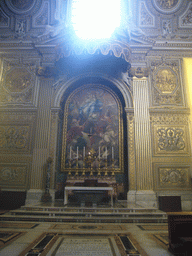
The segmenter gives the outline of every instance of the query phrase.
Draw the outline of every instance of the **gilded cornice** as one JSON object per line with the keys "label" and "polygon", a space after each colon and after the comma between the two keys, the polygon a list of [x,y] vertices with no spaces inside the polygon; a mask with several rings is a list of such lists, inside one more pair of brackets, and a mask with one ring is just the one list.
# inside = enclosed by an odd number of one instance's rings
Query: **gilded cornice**
{"label": "gilded cornice", "polygon": [[190,109],[188,108],[182,108],[176,107],[178,108],[172,107],[162,107],[158,108],[154,107],[150,107],[149,109],[149,113],[152,115],[159,114],[166,114],[164,113],[169,114],[181,114],[190,115]]}

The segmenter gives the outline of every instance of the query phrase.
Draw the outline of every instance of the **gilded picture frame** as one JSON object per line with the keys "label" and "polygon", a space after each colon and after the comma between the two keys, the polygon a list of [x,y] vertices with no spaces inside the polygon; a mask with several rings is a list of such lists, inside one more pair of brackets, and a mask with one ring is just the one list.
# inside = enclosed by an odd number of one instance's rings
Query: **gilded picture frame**
{"label": "gilded picture frame", "polygon": [[63,135],[62,144],[61,171],[64,172],[74,171],[83,172],[87,172],[91,169],[98,171],[98,169],[116,172],[123,172],[123,125],[122,108],[120,100],[114,92],[106,86],[99,84],[85,84],[71,93],[66,102],[64,110]]}

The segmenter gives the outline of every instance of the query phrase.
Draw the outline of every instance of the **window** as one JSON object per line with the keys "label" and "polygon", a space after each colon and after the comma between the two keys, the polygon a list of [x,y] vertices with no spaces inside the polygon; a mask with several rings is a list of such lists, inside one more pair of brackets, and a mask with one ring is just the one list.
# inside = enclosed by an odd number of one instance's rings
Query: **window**
{"label": "window", "polygon": [[121,23],[121,11],[122,13],[121,2],[123,0],[72,0],[72,4],[71,21],[76,34],[80,38],[86,40],[94,40],[105,39],[109,38],[114,33],[115,29],[119,27]]}

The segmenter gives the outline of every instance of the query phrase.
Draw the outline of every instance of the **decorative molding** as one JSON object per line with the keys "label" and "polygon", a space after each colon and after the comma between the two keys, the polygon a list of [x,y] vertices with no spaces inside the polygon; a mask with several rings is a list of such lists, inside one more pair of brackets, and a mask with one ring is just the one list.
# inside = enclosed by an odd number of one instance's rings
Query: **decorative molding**
{"label": "decorative molding", "polygon": [[[186,115],[183,113],[159,113],[157,116],[156,113],[154,113],[150,115],[150,119],[152,124],[165,125],[184,125],[188,126],[189,122],[189,117],[187,113]],[[167,109],[163,110],[166,111],[166,110]]]}
{"label": "decorative molding", "polygon": [[157,156],[153,157],[153,163],[158,163],[156,162],[161,163],[168,164],[172,163],[187,164],[191,164],[192,162],[192,157],[190,156],[178,156],[180,155],[173,156],[167,155],[169,156]]}
{"label": "decorative molding", "polygon": [[0,154],[0,162],[3,163],[9,163],[7,164],[14,163],[20,164],[23,163],[31,163],[32,157],[32,155],[28,154],[8,154],[5,152],[2,153],[4,154]]}
{"label": "decorative molding", "polygon": [[13,109],[5,110],[0,108],[0,123],[5,124],[9,124],[9,125],[14,123],[21,124],[25,124],[30,122],[31,123],[35,123],[36,117],[36,109],[34,110],[29,111],[28,109],[19,109],[17,110]]}

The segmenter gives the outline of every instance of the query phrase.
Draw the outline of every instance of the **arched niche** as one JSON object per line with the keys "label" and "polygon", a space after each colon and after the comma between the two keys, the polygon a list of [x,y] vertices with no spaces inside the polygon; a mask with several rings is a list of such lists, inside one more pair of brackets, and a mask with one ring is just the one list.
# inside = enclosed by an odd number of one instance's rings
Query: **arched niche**
{"label": "arched niche", "polygon": [[[60,107],[62,111],[58,134],[58,140],[57,155],[58,163],[56,179],[56,184],[61,179],[65,181],[69,172],[74,175],[78,170],[78,175],[82,175],[84,169],[90,174],[89,170],[92,166],[94,175],[98,174],[98,168],[101,168],[101,175],[104,175],[106,165],[111,176],[112,170],[121,189],[123,196],[127,194],[128,184],[127,130],[127,123],[126,119],[125,108],[132,108],[132,99],[130,91],[127,84],[122,81],[103,75],[93,74],[74,78],[69,81],[59,88],[57,94],[57,104],[60,100]],[[92,148],[95,154],[95,160],[92,165],[84,162],[84,159]],[[93,116],[90,115],[91,111],[93,111]],[[108,98],[108,104],[105,103]],[[95,120],[92,120],[94,115]],[[105,158],[107,154],[107,159]]]}

